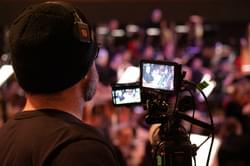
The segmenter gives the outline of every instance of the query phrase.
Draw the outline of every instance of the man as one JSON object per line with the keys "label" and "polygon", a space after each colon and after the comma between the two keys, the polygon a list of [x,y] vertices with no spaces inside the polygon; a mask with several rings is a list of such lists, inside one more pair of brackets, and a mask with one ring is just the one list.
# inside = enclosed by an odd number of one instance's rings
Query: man
{"label": "man", "polygon": [[97,73],[95,67],[94,60],[98,52],[94,36],[91,30],[89,23],[83,14],[77,9],[68,4],[60,2],[47,2],[26,8],[14,22],[10,29],[10,42],[12,58],[12,62],[17,80],[26,93],[27,100],[23,111],[17,114],[14,119],[8,121],[0,131],[0,166],[47,166],[51,165],[60,166],[76,166],[80,165],[93,166],[110,166],[117,165],[115,159],[113,152],[109,145],[105,142],[100,134],[92,127],[81,122],[82,112],[85,102],[91,100],[94,94],[97,81]]}

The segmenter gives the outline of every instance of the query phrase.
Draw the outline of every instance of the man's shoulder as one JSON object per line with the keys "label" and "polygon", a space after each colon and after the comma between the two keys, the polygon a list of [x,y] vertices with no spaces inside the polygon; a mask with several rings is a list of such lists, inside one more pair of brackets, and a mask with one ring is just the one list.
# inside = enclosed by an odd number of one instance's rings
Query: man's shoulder
{"label": "man's shoulder", "polygon": [[[20,154],[29,154],[32,150],[32,160],[36,163],[50,161],[50,159],[53,159],[55,154],[61,154],[58,156],[63,162],[63,158],[67,159],[66,158],[82,162],[95,159],[89,155],[99,156],[104,159],[107,158],[111,158],[113,161],[114,155],[113,150],[111,146],[104,138],[100,132],[95,128],[89,125],[82,122],[76,118],[69,114],[57,111],[53,112],[48,110],[38,112],[28,113],[24,113],[17,115],[15,119],[8,122],[2,129],[5,130],[2,137],[7,143],[13,140],[17,146],[13,147]],[[62,158],[59,156],[65,156]],[[19,138],[18,140],[14,138]],[[0,145],[1,148],[1,142]]]}
{"label": "man's shoulder", "polygon": [[[52,140],[61,140],[54,144],[53,143],[53,148],[47,156],[46,161],[52,162],[53,160],[54,164],[52,165],[82,165],[83,163],[87,165],[108,165],[112,166],[115,162],[115,155],[112,146],[106,141],[101,133],[97,129],[70,116],[66,114],[62,114],[60,118],[54,122],[48,122],[51,123],[56,123],[53,130],[57,132]],[[58,119],[58,114],[56,117],[51,117]],[[59,154],[55,157],[54,154]]]}
{"label": "man's shoulder", "polygon": [[59,110],[43,109],[45,110],[40,110],[36,113],[42,115],[36,119],[32,121],[35,126],[36,124],[36,128],[42,130],[44,135],[48,135],[48,138],[56,137],[61,139],[62,140],[88,140],[90,139],[98,141],[103,142],[103,137],[101,133],[95,128],[94,127],[83,122],[77,118],[70,114]]}
{"label": "man's shoulder", "polygon": [[77,137],[80,139],[91,139],[99,141],[103,141],[103,137],[101,133],[94,127],[81,121],[75,117],[67,113],[60,111],[58,111],[54,110],[50,112],[47,109],[46,111],[42,110],[47,113],[46,114],[44,117],[49,124],[50,126],[54,126],[54,130],[52,127],[52,130],[58,131],[58,133],[62,132],[66,137],[66,135],[70,135],[73,137]]}

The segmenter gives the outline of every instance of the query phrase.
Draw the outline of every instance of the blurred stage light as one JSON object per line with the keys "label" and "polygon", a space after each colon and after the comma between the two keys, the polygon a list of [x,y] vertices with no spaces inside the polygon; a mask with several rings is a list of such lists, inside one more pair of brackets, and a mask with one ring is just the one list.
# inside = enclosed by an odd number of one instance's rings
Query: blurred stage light
{"label": "blurred stage light", "polygon": [[113,30],[111,33],[112,36],[115,37],[121,37],[125,36],[125,31],[121,29],[115,29],[117,30]]}
{"label": "blurred stage light", "polygon": [[159,36],[160,34],[160,29],[158,28],[148,28],[146,31],[147,35],[150,36]]}
{"label": "blurred stage light", "polygon": [[101,26],[97,27],[96,31],[98,35],[104,35],[108,34],[108,27],[104,26]]}
{"label": "blurred stage light", "polygon": [[250,64],[245,64],[247,65],[242,65],[241,70],[243,73],[247,73],[250,72]]}
{"label": "blurred stage light", "polygon": [[188,26],[184,25],[178,25],[175,27],[175,31],[178,33],[188,33],[189,29]]}
{"label": "blurred stage light", "polygon": [[129,33],[135,33],[139,31],[139,26],[132,24],[130,24],[126,26],[126,31]]}
{"label": "blurred stage light", "polygon": [[137,82],[139,79],[140,75],[140,71],[139,67],[131,66],[129,66],[122,74],[120,80],[119,78],[118,83],[130,83]]}
{"label": "blurred stage light", "polygon": [[3,65],[0,69],[0,88],[6,80],[14,73],[13,68],[11,65]]}

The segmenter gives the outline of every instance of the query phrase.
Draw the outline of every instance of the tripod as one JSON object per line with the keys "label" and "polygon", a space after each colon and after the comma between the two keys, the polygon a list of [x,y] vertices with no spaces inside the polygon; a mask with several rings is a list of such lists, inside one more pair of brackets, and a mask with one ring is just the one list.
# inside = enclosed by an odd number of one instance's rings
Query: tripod
{"label": "tripod", "polygon": [[153,148],[154,165],[159,166],[192,166],[192,157],[194,157],[196,153],[196,146],[191,144],[189,137],[185,129],[181,125],[178,120],[173,120],[161,125],[159,128],[158,136],[156,145]]}

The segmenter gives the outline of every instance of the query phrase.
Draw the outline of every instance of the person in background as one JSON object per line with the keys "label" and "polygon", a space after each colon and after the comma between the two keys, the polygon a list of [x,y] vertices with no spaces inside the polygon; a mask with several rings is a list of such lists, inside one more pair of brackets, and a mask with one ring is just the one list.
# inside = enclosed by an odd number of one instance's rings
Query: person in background
{"label": "person in background", "polygon": [[242,166],[246,166],[250,163],[248,155],[249,153],[249,135],[244,134],[243,131],[241,123],[234,117],[229,117],[227,118],[226,118],[224,123],[221,128],[219,135],[222,140],[222,144],[220,146],[218,153],[218,162],[220,166],[231,166],[235,165]]}

